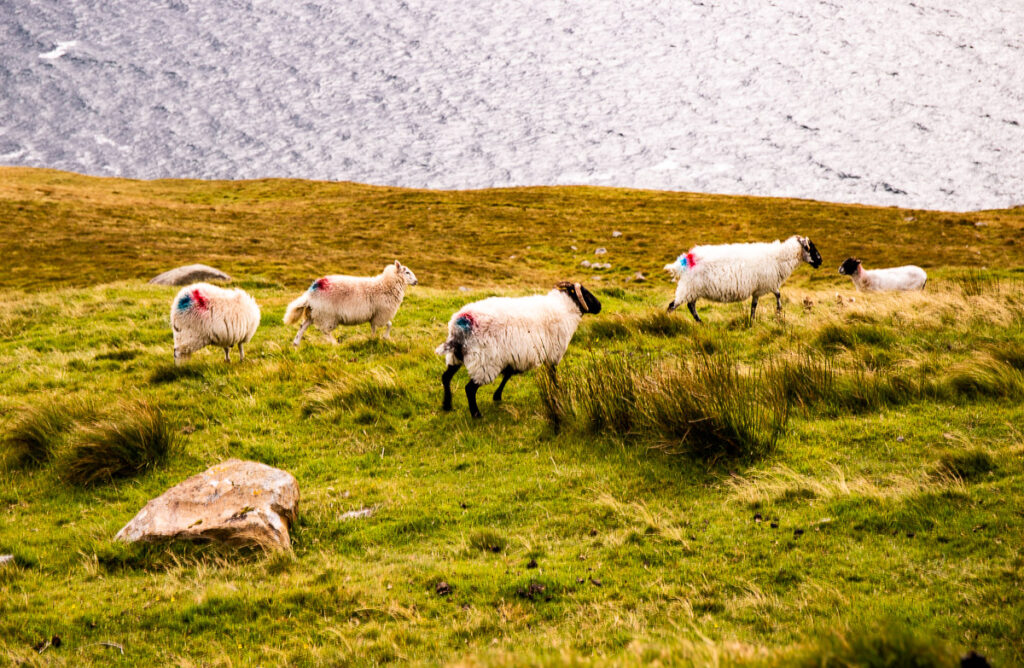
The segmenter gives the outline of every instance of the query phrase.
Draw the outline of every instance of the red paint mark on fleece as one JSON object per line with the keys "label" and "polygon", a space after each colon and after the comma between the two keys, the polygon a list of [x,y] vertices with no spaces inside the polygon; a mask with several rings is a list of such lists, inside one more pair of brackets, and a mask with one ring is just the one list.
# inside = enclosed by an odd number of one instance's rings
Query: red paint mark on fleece
{"label": "red paint mark on fleece", "polygon": [[197,309],[202,310],[206,310],[209,305],[208,299],[201,293],[199,289],[193,290],[191,295]]}
{"label": "red paint mark on fleece", "polygon": [[691,268],[695,266],[697,262],[696,258],[692,252],[688,252],[686,255],[687,265]]}
{"label": "red paint mark on fleece", "polygon": [[314,284],[316,290],[321,291],[326,291],[330,287],[330,283],[328,279],[324,277],[316,280]]}

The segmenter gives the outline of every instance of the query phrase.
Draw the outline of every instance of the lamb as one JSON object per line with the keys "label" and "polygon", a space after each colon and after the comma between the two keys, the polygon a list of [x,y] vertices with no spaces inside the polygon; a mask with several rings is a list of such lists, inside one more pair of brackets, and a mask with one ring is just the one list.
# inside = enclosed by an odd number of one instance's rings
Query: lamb
{"label": "lamb", "polygon": [[492,397],[495,402],[501,402],[503,391],[510,377],[546,364],[551,373],[563,357],[583,315],[600,313],[600,301],[579,283],[561,282],[547,294],[516,298],[494,297],[468,304],[455,313],[450,320],[448,340],[434,351],[446,357],[447,368],[442,377],[444,392],[442,410],[452,411],[451,379],[464,363],[470,378],[466,391],[470,413],[475,418],[482,417],[476,401],[477,388],[491,383],[500,373],[502,380]]}
{"label": "lamb", "polygon": [[854,284],[859,291],[903,291],[920,290],[924,288],[927,278],[926,272],[918,266],[910,265],[892,268],[869,270],[864,270],[860,259],[851,257],[845,260],[839,268],[839,274],[850,276]]}
{"label": "lamb", "polygon": [[181,288],[172,302],[170,315],[174,344],[174,359],[176,365],[188,360],[193,353],[209,344],[224,348],[225,362],[230,362],[230,348],[237,345],[240,361],[244,359],[244,345],[251,340],[260,323],[260,310],[255,300],[242,289],[226,289],[206,283],[195,283]]}
{"label": "lamb", "polygon": [[375,336],[378,327],[387,326],[382,338],[389,339],[393,319],[403,301],[407,285],[417,285],[418,281],[414,273],[396,259],[393,265],[387,265],[379,275],[372,277],[358,277],[339,275],[330,275],[316,279],[307,291],[288,305],[284,318],[285,324],[293,324],[304,318],[299,330],[292,343],[294,347],[298,347],[307,328],[314,323],[333,345],[338,343],[332,333],[339,324],[356,325],[370,322],[371,334]]}
{"label": "lamb", "polygon": [[750,318],[753,320],[760,295],[771,293],[776,297],[777,311],[782,312],[780,288],[802,260],[817,269],[823,260],[814,244],[808,238],[794,235],[783,242],[763,243],[748,243],[702,246],[696,246],[665,268],[678,279],[675,298],[668,306],[669,313],[685,302],[695,321],[702,322],[696,311],[696,301],[701,298],[722,302],[734,302],[751,298]]}

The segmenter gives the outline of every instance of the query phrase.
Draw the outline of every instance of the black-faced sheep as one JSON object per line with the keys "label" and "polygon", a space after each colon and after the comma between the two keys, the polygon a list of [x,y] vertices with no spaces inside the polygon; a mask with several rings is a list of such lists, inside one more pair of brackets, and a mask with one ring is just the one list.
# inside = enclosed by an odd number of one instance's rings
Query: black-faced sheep
{"label": "black-faced sheep", "polygon": [[753,320],[760,296],[771,293],[776,297],[777,310],[781,311],[780,288],[801,261],[806,262],[816,269],[821,265],[822,259],[814,244],[807,237],[793,236],[784,241],[776,241],[772,243],[747,243],[697,246],[664,268],[678,279],[675,298],[667,309],[671,312],[685,303],[695,320],[701,322],[696,310],[696,301],[701,298],[719,302],[734,302],[752,298],[750,316]]}
{"label": "black-faced sheep", "polygon": [[601,305],[596,297],[578,283],[563,282],[547,294],[516,298],[495,297],[468,304],[450,318],[448,339],[435,352],[446,357],[447,368],[442,377],[444,396],[442,408],[447,411],[452,409],[451,379],[464,363],[471,381],[465,387],[470,412],[473,417],[482,417],[476,402],[477,388],[490,383],[500,374],[503,378],[493,396],[494,401],[500,401],[506,384],[511,376],[545,365],[552,369],[562,359],[583,315],[600,313]]}

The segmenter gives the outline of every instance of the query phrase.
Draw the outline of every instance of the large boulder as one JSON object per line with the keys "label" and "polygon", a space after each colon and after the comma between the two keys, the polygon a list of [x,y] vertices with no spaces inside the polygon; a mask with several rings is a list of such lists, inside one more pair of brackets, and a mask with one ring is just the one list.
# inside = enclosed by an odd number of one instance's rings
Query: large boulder
{"label": "large boulder", "polygon": [[176,286],[182,286],[197,282],[213,280],[220,281],[230,281],[231,277],[223,272],[209,266],[201,264],[193,264],[169,270],[151,279],[149,284]]}
{"label": "large boulder", "polygon": [[294,477],[287,472],[256,462],[230,459],[184,481],[148,503],[133,519],[118,532],[115,538],[128,542],[157,542],[178,539],[200,541],[214,540],[237,546],[257,546],[269,549],[290,549],[289,527],[296,519],[299,491]]}

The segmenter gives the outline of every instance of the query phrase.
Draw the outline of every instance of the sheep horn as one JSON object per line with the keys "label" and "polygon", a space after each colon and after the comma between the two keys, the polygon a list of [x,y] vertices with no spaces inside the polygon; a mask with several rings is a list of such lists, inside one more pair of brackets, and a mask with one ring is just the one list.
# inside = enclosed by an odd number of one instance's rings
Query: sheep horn
{"label": "sheep horn", "polygon": [[589,308],[582,294],[581,287],[580,283],[574,283],[573,286],[576,295],[581,309],[583,313],[589,312]]}

